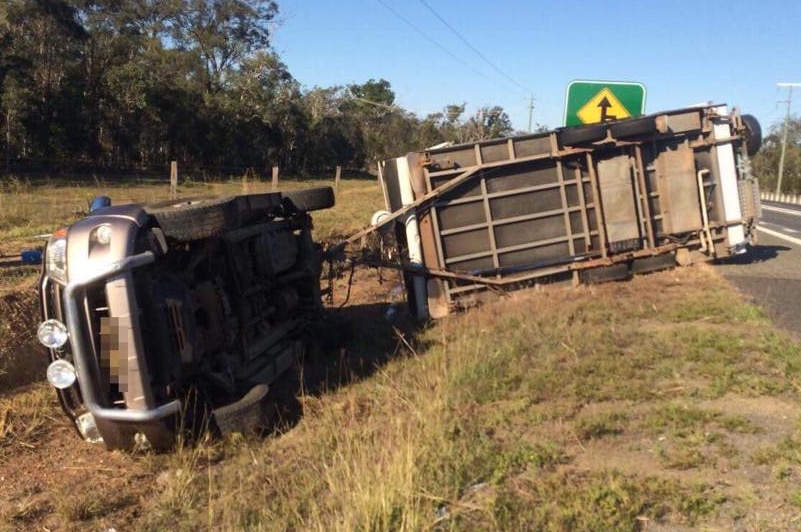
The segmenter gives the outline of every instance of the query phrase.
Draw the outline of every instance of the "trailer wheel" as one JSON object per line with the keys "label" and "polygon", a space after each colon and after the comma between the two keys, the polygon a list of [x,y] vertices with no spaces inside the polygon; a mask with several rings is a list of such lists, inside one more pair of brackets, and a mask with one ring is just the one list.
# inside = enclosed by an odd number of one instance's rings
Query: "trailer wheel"
{"label": "trailer wheel", "polygon": [[316,187],[318,188],[303,189],[294,191],[282,192],[283,197],[296,211],[313,211],[326,209],[335,206],[335,197],[332,187]]}
{"label": "trailer wheel", "polygon": [[560,145],[565,146],[572,146],[603,140],[606,136],[607,127],[602,124],[592,124],[590,125],[566,128],[559,130],[557,135]]}
{"label": "trailer wheel", "polygon": [[145,206],[145,211],[154,217],[166,237],[180,241],[188,241],[218,236],[236,225],[237,221],[236,211],[234,203],[235,197],[219,198],[199,197],[177,200],[171,200]]}
{"label": "trailer wheel", "polygon": [[651,134],[657,131],[657,126],[654,117],[648,116],[649,117],[636,118],[624,120],[613,124],[610,128],[612,135],[617,138],[623,138]]}
{"label": "trailer wheel", "polygon": [[609,266],[585,269],[581,271],[581,281],[586,284],[597,284],[607,282],[627,280],[631,278],[631,271],[628,263],[619,263]]}
{"label": "trailer wheel", "polygon": [[759,150],[762,143],[762,132],[760,123],[758,121],[753,115],[747,114],[741,116],[741,119],[746,130],[746,137],[745,141],[747,154],[750,156],[754,156]]}

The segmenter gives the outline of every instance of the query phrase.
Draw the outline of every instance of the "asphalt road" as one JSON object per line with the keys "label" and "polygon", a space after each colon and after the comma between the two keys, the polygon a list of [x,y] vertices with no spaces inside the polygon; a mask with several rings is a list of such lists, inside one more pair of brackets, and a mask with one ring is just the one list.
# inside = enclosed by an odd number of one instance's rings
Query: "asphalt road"
{"label": "asphalt road", "polygon": [[765,310],[777,324],[793,332],[801,339],[801,207],[797,206],[763,201],[763,211],[759,226],[758,245],[750,249],[746,255],[733,258],[715,267],[739,289]]}

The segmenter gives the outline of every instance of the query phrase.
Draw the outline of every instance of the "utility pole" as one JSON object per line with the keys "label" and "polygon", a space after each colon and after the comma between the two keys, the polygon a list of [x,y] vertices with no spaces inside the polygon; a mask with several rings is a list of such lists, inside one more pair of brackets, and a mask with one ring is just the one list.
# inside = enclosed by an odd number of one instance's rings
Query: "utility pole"
{"label": "utility pole", "polygon": [[532,122],[534,106],[534,99],[533,95],[531,96],[530,96],[528,108],[529,113],[528,118],[528,132],[531,133],[532,131]]}
{"label": "utility pole", "polygon": [[792,96],[793,87],[801,87],[801,83],[776,83],[779,88],[786,87],[788,88],[788,99],[781,102],[787,104],[787,110],[785,118],[781,152],[777,179],[776,192],[777,197],[781,192],[781,187],[786,149],[788,130],[788,126],[791,112]]}

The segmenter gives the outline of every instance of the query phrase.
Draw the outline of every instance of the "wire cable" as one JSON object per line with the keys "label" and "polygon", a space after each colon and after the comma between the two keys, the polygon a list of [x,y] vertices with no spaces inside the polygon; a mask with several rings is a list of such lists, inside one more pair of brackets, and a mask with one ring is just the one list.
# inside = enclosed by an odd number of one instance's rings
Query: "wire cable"
{"label": "wire cable", "polygon": [[513,78],[501,69],[475,46],[471,43],[445,19],[425,0],[419,0],[430,12],[468,47],[496,72],[508,81],[523,91],[526,95],[530,95],[532,91]]}
{"label": "wire cable", "polygon": [[393,15],[399,19],[432,44],[459,63],[483,78],[501,87],[502,87],[495,78],[491,77],[472,66],[449,50],[429,35],[424,32],[416,25],[410,21],[391,6],[383,0],[375,0],[380,4],[390,11]]}

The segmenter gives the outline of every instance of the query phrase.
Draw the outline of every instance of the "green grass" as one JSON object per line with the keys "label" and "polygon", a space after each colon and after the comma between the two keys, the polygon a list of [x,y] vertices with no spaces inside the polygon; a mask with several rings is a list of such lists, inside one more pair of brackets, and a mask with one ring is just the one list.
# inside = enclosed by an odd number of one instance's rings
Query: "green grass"
{"label": "green grass", "polygon": [[[322,530],[456,529],[501,530],[642,529],[649,522],[686,526],[729,523],[748,514],[748,500],[713,481],[714,471],[748,459],[733,442],[742,435],[759,434],[760,426],[746,417],[701,406],[701,402],[718,396],[715,387],[728,362],[744,369],[754,367],[778,383],[769,389],[730,386],[725,393],[750,397],[792,393],[788,381],[796,376],[785,365],[786,350],[799,349],[778,332],[771,343],[763,343],[768,325],[761,313],[748,311],[732,292],[727,304],[709,308],[715,327],[696,327],[686,335],[687,322],[653,312],[653,305],[675,310],[684,301],[721,290],[720,281],[706,272],[687,270],[638,280],[620,296],[618,286],[529,294],[513,302],[489,306],[438,323],[418,336],[414,353],[390,363],[368,379],[318,397],[304,397],[305,416],[298,426],[279,438],[263,440],[246,438],[227,443],[224,459],[211,467],[198,464],[195,478],[174,480],[193,494],[178,509],[169,489],[152,501],[150,528],[192,528],[207,519],[217,527]],[[644,441],[651,441],[648,473],[598,465],[588,470],[574,465],[588,445],[608,445],[624,458]],[[646,285],[667,281],[672,274],[693,282],[696,297],[680,285],[649,298]],[[789,460],[790,443],[778,446],[765,467]],[[691,367],[693,384],[671,392],[680,378]],[[182,457],[164,457],[168,469],[185,470]],[[683,349],[664,350],[664,341],[672,335],[682,341]],[[720,313],[742,315],[744,321],[729,325]]]}

